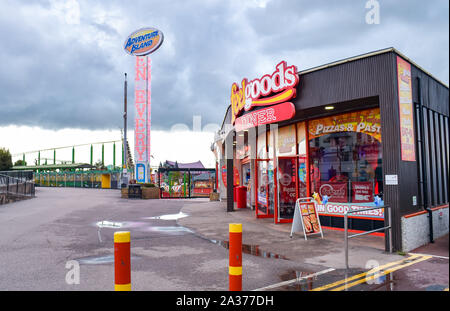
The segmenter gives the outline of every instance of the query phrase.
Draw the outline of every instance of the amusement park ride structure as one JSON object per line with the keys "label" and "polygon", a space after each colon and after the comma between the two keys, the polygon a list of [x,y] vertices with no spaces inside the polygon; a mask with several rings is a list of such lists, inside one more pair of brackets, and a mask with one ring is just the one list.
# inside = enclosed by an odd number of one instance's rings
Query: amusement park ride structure
{"label": "amusement park ride structure", "polygon": [[[25,152],[12,155],[14,159],[21,159],[23,165],[14,166],[12,169],[16,171],[32,171],[35,184],[39,186],[62,187],[104,188],[119,188],[121,184],[120,180],[124,171],[130,172],[133,178],[134,165],[128,141],[124,145],[123,140],[116,140],[50,148]],[[89,146],[89,163],[76,162],[75,157],[75,152],[76,148],[80,149]],[[122,148],[122,158],[121,165],[116,165],[116,143],[121,142]],[[94,163],[94,145],[101,146],[101,160]],[[105,162],[105,144],[110,150],[112,144],[112,163]],[[61,154],[67,155],[71,151],[71,159],[57,159],[56,157],[57,149],[60,158],[64,158]],[[40,155],[47,155],[53,151],[53,158],[45,157]],[[26,160],[33,156],[35,156],[28,166]],[[123,148],[126,144],[127,149],[125,154]],[[86,159],[86,153],[81,158]],[[127,164],[124,163],[126,154]],[[97,146],[96,150],[100,150]]]}

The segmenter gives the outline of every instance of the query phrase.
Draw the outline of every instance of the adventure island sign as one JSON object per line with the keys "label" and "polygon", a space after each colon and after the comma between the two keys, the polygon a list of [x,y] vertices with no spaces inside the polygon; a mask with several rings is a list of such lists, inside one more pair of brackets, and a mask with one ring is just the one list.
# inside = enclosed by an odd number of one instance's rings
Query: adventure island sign
{"label": "adventure island sign", "polygon": [[161,45],[163,41],[163,34],[160,30],[153,28],[142,28],[137,30],[128,36],[124,43],[124,49],[128,54],[136,56],[142,56],[147,55],[153,52],[158,49]]}
{"label": "adventure island sign", "polygon": [[[233,83],[231,90],[231,98],[232,124],[235,125],[237,131],[265,124],[268,124],[285,120],[292,118],[295,114],[295,108],[293,104],[287,101],[296,96],[296,87],[299,82],[296,65],[288,66],[286,62],[282,61],[276,66],[276,70],[271,74],[264,75],[260,78],[249,81],[245,78],[242,80],[240,85]],[[244,111],[249,111],[260,106],[270,106],[239,117]]]}

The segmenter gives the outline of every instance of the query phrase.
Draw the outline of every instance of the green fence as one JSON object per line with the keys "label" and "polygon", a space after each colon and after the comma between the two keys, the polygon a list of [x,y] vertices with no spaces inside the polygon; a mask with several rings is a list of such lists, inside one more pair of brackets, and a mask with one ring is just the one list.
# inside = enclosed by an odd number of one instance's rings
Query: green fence
{"label": "green fence", "polygon": [[103,187],[105,188],[120,189],[120,171],[67,171],[65,172],[34,172],[34,182],[36,186],[45,187],[66,187],[89,188],[102,188],[102,175],[110,175],[110,183],[109,187]]}

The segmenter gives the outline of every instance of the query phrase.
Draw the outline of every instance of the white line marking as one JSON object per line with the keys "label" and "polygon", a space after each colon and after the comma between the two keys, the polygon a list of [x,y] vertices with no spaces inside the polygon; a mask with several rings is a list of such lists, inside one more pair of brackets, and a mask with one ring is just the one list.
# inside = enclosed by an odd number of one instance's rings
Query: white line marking
{"label": "white line marking", "polygon": [[438,258],[445,259],[449,260],[449,257],[440,256],[436,255],[427,254],[411,253],[407,253],[410,255],[417,255],[426,256],[430,256]]}
{"label": "white line marking", "polygon": [[306,276],[278,283],[261,288],[252,290],[255,291],[261,291],[275,288],[283,286],[300,281],[300,280],[307,279],[323,274],[336,270],[333,268],[328,268],[330,269],[323,270]]}

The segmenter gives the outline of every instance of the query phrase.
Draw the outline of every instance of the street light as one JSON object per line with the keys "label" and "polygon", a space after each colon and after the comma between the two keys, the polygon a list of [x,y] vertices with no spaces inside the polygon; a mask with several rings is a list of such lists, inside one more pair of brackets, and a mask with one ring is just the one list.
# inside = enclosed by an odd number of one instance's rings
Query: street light
{"label": "street light", "polygon": [[127,169],[128,165],[127,160],[127,151],[128,153],[127,146],[127,73],[125,73],[124,90],[124,112],[123,116],[124,120],[124,131],[123,152],[123,156],[124,162],[122,168],[122,184],[128,185],[128,173]]}

